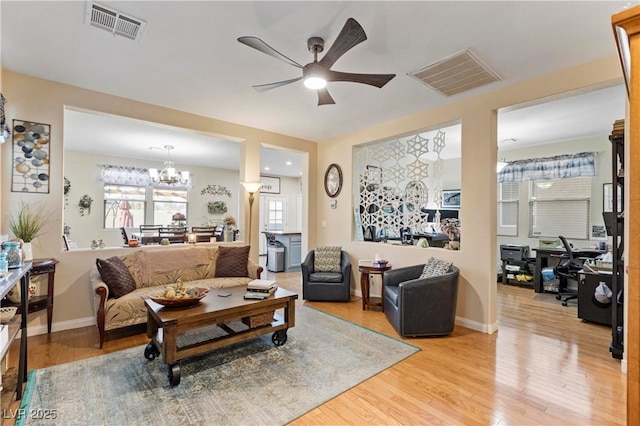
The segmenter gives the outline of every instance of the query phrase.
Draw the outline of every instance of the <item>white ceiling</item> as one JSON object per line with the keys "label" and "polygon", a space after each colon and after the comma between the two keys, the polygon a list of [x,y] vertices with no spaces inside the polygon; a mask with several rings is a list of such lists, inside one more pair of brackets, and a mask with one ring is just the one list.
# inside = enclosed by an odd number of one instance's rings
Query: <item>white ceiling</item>
{"label": "white ceiling", "polygon": [[[135,42],[85,24],[85,1],[1,1],[0,5],[1,21],[1,62],[4,69],[102,92],[320,142],[327,139],[575,65],[616,53],[609,17],[630,3],[623,1],[612,1],[392,2],[320,2],[106,1],[100,3],[148,22],[140,40]],[[521,144],[542,143],[608,133],[614,120],[624,116],[624,89],[618,87],[499,115],[499,140],[514,138]],[[368,73],[394,73],[398,75],[382,89],[352,83],[334,82],[328,88],[337,105],[316,106],[316,95],[298,82],[260,94],[250,86],[299,77],[300,70],[237,42],[238,37],[248,35],[259,37],[278,51],[302,64],[313,60],[305,44],[310,35],[323,37],[329,47],[349,16],[355,18],[363,27],[369,39],[347,52],[332,68],[340,71]],[[447,99],[406,75],[468,47],[500,76],[503,80]],[[154,159],[148,146],[164,146],[163,136],[154,133],[149,141],[139,135],[130,142],[135,131],[128,122],[125,132],[111,135],[105,129],[122,132],[113,117],[97,116],[103,127],[83,128],[78,134],[107,139],[111,151],[125,154],[125,147],[133,147],[138,151],[127,155]],[[176,162],[185,162],[190,152],[203,152],[181,133],[172,156]],[[104,145],[74,139],[65,121],[65,144]],[[218,148],[214,157],[226,158]],[[91,122],[84,113],[82,117],[78,122]],[[161,161],[167,152],[156,150]],[[281,151],[274,158],[282,159]]]}

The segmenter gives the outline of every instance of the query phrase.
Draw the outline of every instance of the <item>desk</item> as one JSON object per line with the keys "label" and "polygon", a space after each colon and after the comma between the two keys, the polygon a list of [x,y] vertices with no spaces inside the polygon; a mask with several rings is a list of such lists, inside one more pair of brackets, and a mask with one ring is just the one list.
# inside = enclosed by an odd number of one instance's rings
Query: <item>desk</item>
{"label": "desk", "polygon": [[[534,278],[534,291],[537,293],[543,293],[543,284],[541,274],[542,269],[548,267],[552,267],[556,265],[560,256],[567,252],[562,248],[532,248],[536,253],[536,264]],[[601,254],[606,253],[605,251],[594,249],[572,249],[573,256],[584,258],[594,258]],[[556,258],[553,262],[549,263],[549,258]]]}
{"label": "desk", "polygon": [[[384,294],[384,289],[383,272],[391,269],[391,265],[387,264],[384,266],[376,266],[372,265],[359,265],[359,271],[361,274],[361,288],[363,311],[372,306],[380,306],[384,312],[383,300]],[[371,275],[380,275],[381,279],[381,298],[374,298],[370,297],[370,284],[369,279]]]}

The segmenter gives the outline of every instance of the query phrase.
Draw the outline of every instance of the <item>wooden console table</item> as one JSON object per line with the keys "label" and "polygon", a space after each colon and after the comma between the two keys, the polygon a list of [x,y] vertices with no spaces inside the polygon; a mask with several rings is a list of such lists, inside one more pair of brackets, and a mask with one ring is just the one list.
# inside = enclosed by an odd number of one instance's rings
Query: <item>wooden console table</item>
{"label": "wooden console table", "polygon": [[[23,385],[27,379],[27,314],[18,316],[17,314],[9,323],[8,343],[5,348],[0,354],[0,359],[4,358],[8,352],[11,345],[20,330],[21,333],[19,357],[19,364],[17,376],[16,395],[17,400],[22,399]],[[22,295],[28,293],[30,271],[32,266],[32,262],[28,261],[23,264],[21,268],[10,269],[8,275],[0,280],[0,299],[5,297],[8,292],[16,285],[20,285]],[[27,306],[27,298],[23,298],[21,302],[21,308],[28,311]],[[2,408],[7,410],[9,401],[2,400]]]}
{"label": "wooden console table", "polygon": [[[53,258],[45,258],[41,259],[33,259],[30,274],[31,276],[44,275],[48,275],[47,282],[47,294],[34,296],[28,300],[28,313],[36,312],[47,309],[47,321],[48,333],[51,333],[54,297],[54,279],[56,264],[59,262]],[[8,306],[15,306],[18,308],[17,313],[19,314],[23,312],[20,303],[12,303],[7,300],[2,304]],[[24,292],[20,294],[28,294],[28,292]]]}
{"label": "wooden console table", "polygon": [[[359,265],[359,271],[361,274],[361,286],[363,310],[373,306],[380,306],[384,312],[384,306],[383,302],[384,294],[383,272],[391,269],[391,264],[385,264],[385,266],[377,266],[373,265]],[[380,275],[381,279],[381,298],[374,297],[370,297],[370,280],[369,282],[370,275]]]}

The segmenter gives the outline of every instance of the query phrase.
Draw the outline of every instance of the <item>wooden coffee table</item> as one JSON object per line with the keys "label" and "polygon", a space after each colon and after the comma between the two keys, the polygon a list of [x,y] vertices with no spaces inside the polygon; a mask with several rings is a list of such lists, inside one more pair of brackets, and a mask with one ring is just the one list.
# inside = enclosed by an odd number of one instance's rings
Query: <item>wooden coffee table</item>
{"label": "wooden coffee table", "polygon": [[[262,300],[245,300],[246,286],[212,289],[197,305],[183,308],[168,308],[158,304],[149,299],[144,299],[148,314],[147,327],[147,335],[151,340],[144,350],[145,358],[152,360],[162,353],[163,360],[168,366],[168,375],[171,386],[180,384],[180,360],[265,334],[272,333],[272,341],[277,347],[287,342],[287,329],[295,326],[295,301],[299,295],[284,289],[278,288],[272,297]],[[250,327],[238,327],[241,331],[234,330],[231,321],[240,320]],[[284,315],[277,313],[272,317],[274,310],[283,309]],[[226,298],[217,295],[231,293]]]}

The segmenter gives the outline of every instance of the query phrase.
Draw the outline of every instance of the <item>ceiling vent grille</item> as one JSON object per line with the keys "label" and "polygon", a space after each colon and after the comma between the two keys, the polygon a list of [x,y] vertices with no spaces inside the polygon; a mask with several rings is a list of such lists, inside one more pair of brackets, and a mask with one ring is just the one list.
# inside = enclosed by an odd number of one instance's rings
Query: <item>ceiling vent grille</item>
{"label": "ceiling vent grille", "polygon": [[103,29],[112,33],[118,35],[134,40],[139,40],[145,27],[146,23],[140,19],[125,15],[113,9],[94,3],[88,3],[86,18],[86,22],[93,26]]}
{"label": "ceiling vent grille", "polygon": [[449,57],[441,60],[420,70],[407,74],[445,96],[452,96],[493,82],[500,81],[500,77],[495,72],[490,69],[468,50],[464,50]]}

